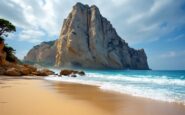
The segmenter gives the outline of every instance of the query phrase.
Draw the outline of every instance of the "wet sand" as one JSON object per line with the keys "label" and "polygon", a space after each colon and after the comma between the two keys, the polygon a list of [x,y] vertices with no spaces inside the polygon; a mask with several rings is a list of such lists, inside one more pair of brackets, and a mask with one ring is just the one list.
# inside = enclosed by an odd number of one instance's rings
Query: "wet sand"
{"label": "wet sand", "polygon": [[179,104],[155,101],[148,99],[135,97],[121,94],[114,92],[100,90],[99,88],[95,86],[76,84],[60,82],[47,81],[40,79],[23,79],[17,78],[15,79],[3,77],[0,77],[0,115],[185,115],[185,106]]}

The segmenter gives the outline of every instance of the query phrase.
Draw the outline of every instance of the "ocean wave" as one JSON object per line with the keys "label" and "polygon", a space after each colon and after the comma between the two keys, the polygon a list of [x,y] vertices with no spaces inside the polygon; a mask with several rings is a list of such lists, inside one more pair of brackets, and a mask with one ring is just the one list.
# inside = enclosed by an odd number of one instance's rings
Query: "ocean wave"
{"label": "ocean wave", "polygon": [[131,82],[144,83],[150,83],[164,85],[176,85],[185,86],[185,80],[179,79],[170,79],[166,76],[140,76],[142,75],[135,77],[137,76],[128,76],[119,74],[117,75],[109,75],[95,74],[91,74],[91,73],[87,75],[88,77],[105,79],[105,80],[107,79],[108,80],[127,81]]}
{"label": "ocean wave", "polygon": [[185,99],[180,95],[174,94],[174,92],[170,92],[169,90],[162,89],[158,90],[154,89],[142,88],[131,85],[127,85],[125,86],[117,84],[112,84],[106,83],[100,86],[100,88],[104,90],[108,90],[115,91],[120,93],[127,94],[134,96],[147,98],[149,99],[162,101],[167,102],[173,102],[185,105]]}

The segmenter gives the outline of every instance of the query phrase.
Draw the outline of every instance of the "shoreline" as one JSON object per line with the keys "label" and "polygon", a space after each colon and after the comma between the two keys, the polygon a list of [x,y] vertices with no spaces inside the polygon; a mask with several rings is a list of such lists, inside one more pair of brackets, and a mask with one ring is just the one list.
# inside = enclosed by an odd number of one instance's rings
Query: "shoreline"
{"label": "shoreline", "polygon": [[[13,100],[15,105],[17,104],[23,108],[28,110],[23,112],[28,112],[29,108],[27,107],[32,107],[33,113],[36,110],[43,114],[47,115],[47,113],[52,113],[53,115],[56,115],[64,113],[59,106],[64,107],[69,110],[74,108],[74,111],[68,111],[70,115],[76,114],[77,115],[82,112],[84,107],[87,109],[87,115],[95,114],[105,115],[103,114],[118,115],[149,115],[147,114],[154,115],[158,114],[169,115],[185,115],[185,106],[173,103],[163,102],[140,97],[131,96],[126,94],[122,94],[112,91],[102,90],[96,86],[80,84],[76,83],[62,82],[43,80],[39,78],[38,79],[22,78],[11,79],[11,78],[4,78],[4,80],[0,79],[0,97],[9,97],[6,100],[9,101]],[[12,91],[12,88],[15,88],[14,93],[20,88],[29,88],[30,92],[34,93],[36,99],[32,99],[30,101],[23,97],[24,100],[22,104],[27,104],[31,101],[34,103],[29,105],[31,106],[25,107],[20,104],[16,103],[18,101],[17,94],[12,95],[16,97],[12,97],[10,92],[7,91]],[[7,103],[0,103],[1,107],[7,105],[4,109],[5,110],[0,109],[0,113],[7,112],[10,110],[18,115],[18,109],[13,108]],[[35,108],[35,100],[41,103],[41,108],[45,111],[40,111]],[[53,107],[49,106],[47,112],[43,106],[47,103],[53,103]],[[24,92],[19,90],[18,92],[24,97],[26,96],[30,97]],[[4,82],[6,84],[5,88],[2,88]],[[2,114],[3,115],[11,115],[10,113]],[[68,102],[67,106],[63,101]],[[49,95],[52,95],[53,97],[48,98]],[[5,102],[0,98],[0,102]],[[55,114],[51,110],[57,111]],[[40,97],[42,100],[46,101],[39,101]],[[35,90],[39,91],[35,94]],[[11,88],[6,86],[11,85]],[[27,83],[30,86],[26,86]],[[89,113],[88,111],[93,111]],[[43,99],[41,97],[45,97]],[[45,96],[42,95],[45,94]]]}
{"label": "shoreline", "polygon": [[61,79],[64,77],[57,77],[50,76],[43,78],[48,81],[57,82],[62,82],[71,84],[75,84],[88,85],[98,87],[100,90],[108,92],[117,93],[123,95],[131,96],[133,97],[147,99],[149,100],[162,102],[167,103],[177,104],[180,105],[185,106],[185,102],[184,101],[172,100],[167,99],[163,98],[162,99],[151,97],[150,97],[147,95],[142,95],[134,94],[129,92],[121,91],[118,89],[114,89],[109,87],[107,88],[104,87],[104,85],[102,86],[103,85],[97,82],[91,81],[93,82],[86,80],[88,81],[83,80],[85,81],[80,81],[80,79],[74,79],[76,78],[72,79],[74,78],[70,79]]}

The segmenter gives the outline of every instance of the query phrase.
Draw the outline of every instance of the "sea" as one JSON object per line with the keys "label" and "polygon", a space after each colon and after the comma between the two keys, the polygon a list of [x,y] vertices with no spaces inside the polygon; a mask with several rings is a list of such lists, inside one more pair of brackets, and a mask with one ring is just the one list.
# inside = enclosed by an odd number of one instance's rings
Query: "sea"
{"label": "sea", "polygon": [[[185,105],[185,70],[85,70],[86,75],[84,76],[70,77],[65,77],[51,76],[44,78],[47,80],[66,82],[85,84],[98,86],[101,90],[106,90],[113,91],[117,92],[134,96],[142,97],[146,98],[168,102],[177,103]],[[58,72],[60,71],[56,70],[54,71]]]}

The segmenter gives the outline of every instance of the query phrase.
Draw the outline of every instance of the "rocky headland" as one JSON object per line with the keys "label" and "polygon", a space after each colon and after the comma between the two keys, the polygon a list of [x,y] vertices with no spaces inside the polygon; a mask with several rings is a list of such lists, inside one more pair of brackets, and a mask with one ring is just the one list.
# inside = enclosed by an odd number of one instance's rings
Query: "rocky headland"
{"label": "rocky headland", "polygon": [[57,40],[49,42],[44,42],[32,48],[25,57],[23,61],[30,63],[38,63],[42,65],[62,67],[77,67],[97,69],[134,69],[145,70],[149,68],[147,61],[147,57],[145,53],[144,49],[137,50],[130,48],[128,44],[118,35],[115,29],[110,22],[106,18],[102,16],[98,8],[94,5],[90,6],[81,4],[82,3],[78,3],[74,5],[72,10],[64,21],[60,34],[59,38]]}

